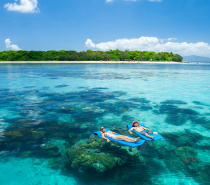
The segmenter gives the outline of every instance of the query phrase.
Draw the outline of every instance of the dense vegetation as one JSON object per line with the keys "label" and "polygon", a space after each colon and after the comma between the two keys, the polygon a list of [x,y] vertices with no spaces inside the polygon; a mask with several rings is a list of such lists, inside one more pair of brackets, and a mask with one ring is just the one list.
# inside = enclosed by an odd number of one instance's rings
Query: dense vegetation
{"label": "dense vegetation", "polygon": [[128,60],[148,61],[152,60],[153,61],[174,61],[181,62],[184,58],[178,54],[176,54],[165,52],[160,52],[160,53],[144,51],[143,52],[139,51],[127,51],[129,50],[122,51],[118,50],[100,51],[95,51],[89,50],[80,52],[74,51],[67,51],[63,50],[57,51],[51,50],[53,51],[25,51],[22,50],[18,51],[6,51],[0,52],[0,61],[97,61],[104,60],[102,61],[113,60],[118,60],[125,61],[123,60],[130,61]]}

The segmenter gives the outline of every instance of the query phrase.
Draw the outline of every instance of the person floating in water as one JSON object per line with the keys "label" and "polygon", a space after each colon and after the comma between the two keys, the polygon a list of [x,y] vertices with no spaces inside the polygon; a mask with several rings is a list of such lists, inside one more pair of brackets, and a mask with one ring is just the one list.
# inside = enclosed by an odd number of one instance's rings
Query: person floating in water
{"label": "person floating in water", "polygon": [[106,139],[108,143],[109,142],[111,141],[107,138],[105,136],[109,137],[116,140],[123,140],[129,142],[134,142],[136,143],[140,141],[140,138],[139,137],[135,139],[133,139],[127,136],[122,135],[118,135],[114,132],[110,131],[106,131],[104,127],[102,127],[98,130],[102,133],[102,138]]}
{"label": "person floating in water", "polygon": [[133,121],[132,126],[133,127],[129,130],[130,134],[134,134],[132,132],[132,130],[134,130],[138,132],[143,135],[145,135],[145,136],[150,138],[153,139],[154,139],[154,136],[149,136],[152,134],[158,134],[158,132],[154,132],[149,129],[142,126],[139,126],[139,121]]}

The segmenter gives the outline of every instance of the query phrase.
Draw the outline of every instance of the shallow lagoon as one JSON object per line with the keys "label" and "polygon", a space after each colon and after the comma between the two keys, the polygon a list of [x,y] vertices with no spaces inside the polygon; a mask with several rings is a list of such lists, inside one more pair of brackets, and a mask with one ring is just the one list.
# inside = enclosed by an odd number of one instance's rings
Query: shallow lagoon
{"label": "shallow lagoon", "polygon": [[[210,65],[177,65],[133,64],[43,64],[23,65],[0,65],[0,156],[0,184],[14,185],[25,184],[108,184],[124,184],[128,185],[145,184],[209,184],[210,160],[210,136],[209,132],[210,126]],[[153,130],[158,131],[165,137],[165,141],[157,141],[147,142],[141,147],[132,149],[115,143],[108,143],[92,135],[101,125],[123,134],[129,135],[125,127],[134,120],[138,120]]]}

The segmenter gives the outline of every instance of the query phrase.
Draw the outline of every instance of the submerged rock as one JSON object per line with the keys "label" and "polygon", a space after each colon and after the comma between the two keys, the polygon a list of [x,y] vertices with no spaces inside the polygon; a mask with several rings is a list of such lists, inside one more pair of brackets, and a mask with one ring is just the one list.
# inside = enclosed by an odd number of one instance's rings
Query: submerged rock
{"label": "submerged rock", "polygon": [[38,131],[40,130],[36,131],[32,131],[32,135],[33,139],[37,140],[35,139],[41,139],[45,136],[45,132],[43,131]]}
{"label": "submerged rock", "polygon": [[145,98],[141,98],[135,97],[137,98],[131,98],[127,100],[137,103],[142,103],[143,104],[150,103],[150,101]]}
{"label": "submerged rock", "polygon": [[97,172],[105,172],[110,170],[118,166],[121,166],[126,164],[131,158],[136,160],[139,161],[138,156],[138,149],[136,148],[132,148],[114,143],[114,142],[107,143],[106,141],[101,139],[94,136],[92,137],[91,137],[85,141],[76,143],[75,145],[71,147],[67,150],[68,162],[72,168],[76,169],[80,172],[88,172],[89,170],[93,170]]}
{"label": "submerged rock", "polygon": [[30,156],[31,155],[31,151],[25,151],[21,153],[21,157],[25,157],[26,158]]}
{"label": "submerged rock", "polygon": [[19,137],[23,137],[23,133],[22,133],[19,131],[6,131],[8,132],[4,132],[5,137],[6,136]]}
{"label": "submerged rock", "polygon": [[206,104],[199,101],[193,101],[193,103],[197,105],[201,105],[206,106]]}
{"label": "submerged rock", "polygon": [[185,147],[179,147],[176,151],[176,155],[180,157],[183,161],[187,162],[188,160],[190,163],[190,158],[196,158],[197,154],[197,152],[192,148],[188,146],[183,146]]}
{"label": "submerged rock", "polygon": [[198,147],[197,143],[202,140],[204,139],[204,135],[203,137],[201,134],[187,130],[183,131],[177,132],[165,133],[162,134],[164,138],[166,138],[170,144],[171,144],[178,147],[188,146],[189,147]]}
{"label": "submerged rock", "polygon": [[65,155],[65,143],[67,143],[63,140],[50,140],[52,141],[48,141],[47,143],[41,145],[41,147],[45,150],[51,155],[55,156],[60,155]]}
{"label": "submerged rock", "polygon": [[196,157],[187,157],[186,159],[185,157],[185,161],[184,159],[185,163],[189,164],[192,163],[199,161],[200,160]]}
{"label": "submerged rock", "polygon": [[99,172],[105,172],[106,170],[105,166],[102,165],[104,164],[98,163],[94,163],[93,165],[94,169],[95,169]]}
{"label": "submerged rock", "polygon": [[93,148],[100,147],[98,144],[93,142],[89,144],[83,143],[85,144],[79,144],[79,146],[74,146],[68,149],[67,155],[68,155],[69,162],[71,163],[71,167],[74,168],[80,169],[80,171],[84,171],[92,168],[99,172],[103,172],[109,169],[110,169],[114,168],[117,164],[115,158],[109,154],[102,152],[98,152]]}
{"label": "submerged rock", "polygon": [[188,120],[188,118],[187,117],[182,115],[183,114],[168,114],[165,119],[165,122],[171,124],[172,125],[179,126],[185,124]]}
{"label": "submerged rock", "polygon": [[153,107],[148,104],[145,104],[141,105],[139,109],[142,111],[146,111],[154,109],[152,108]]}
{"label": "submerged rock", "polygon": [[188,104],[186,102],[179,100],[167,100],[163,102],[160,103],[163,104]]}
{"label": "submerged rock", "polygon": [[180,108],[174,105],[168,104],[164,104],[160,106],[159,112],[162,114],[182,114],[186,116],[187,115],[198,115],[198,112],[195,111],[191,109],[185,108]]}

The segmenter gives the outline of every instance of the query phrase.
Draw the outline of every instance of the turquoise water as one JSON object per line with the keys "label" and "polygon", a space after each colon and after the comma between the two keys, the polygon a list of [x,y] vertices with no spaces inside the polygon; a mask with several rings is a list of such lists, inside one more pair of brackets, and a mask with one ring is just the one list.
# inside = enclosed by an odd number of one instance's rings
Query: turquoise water
{"label": "turquoise water", "polygon": [[[40,64],[23,65],[0,65],[0,185],[44,184],[56,185],[71,184],[115,185],[122,184],[128,185],[151,184],[173,184],[177,185],[184,184],[190,185],[209,184],[210,168],[210,78],[210,65],[182,65],[128,64]],[[121,134],[129,135],[125,126],[135,120],[142,122],[149,128],[160,133],[166,140],[150,141],[137,148],[130,148],[113,142],[107,143],[101,139],[93,136],[93,132],[104,126],[109,128]]]}

